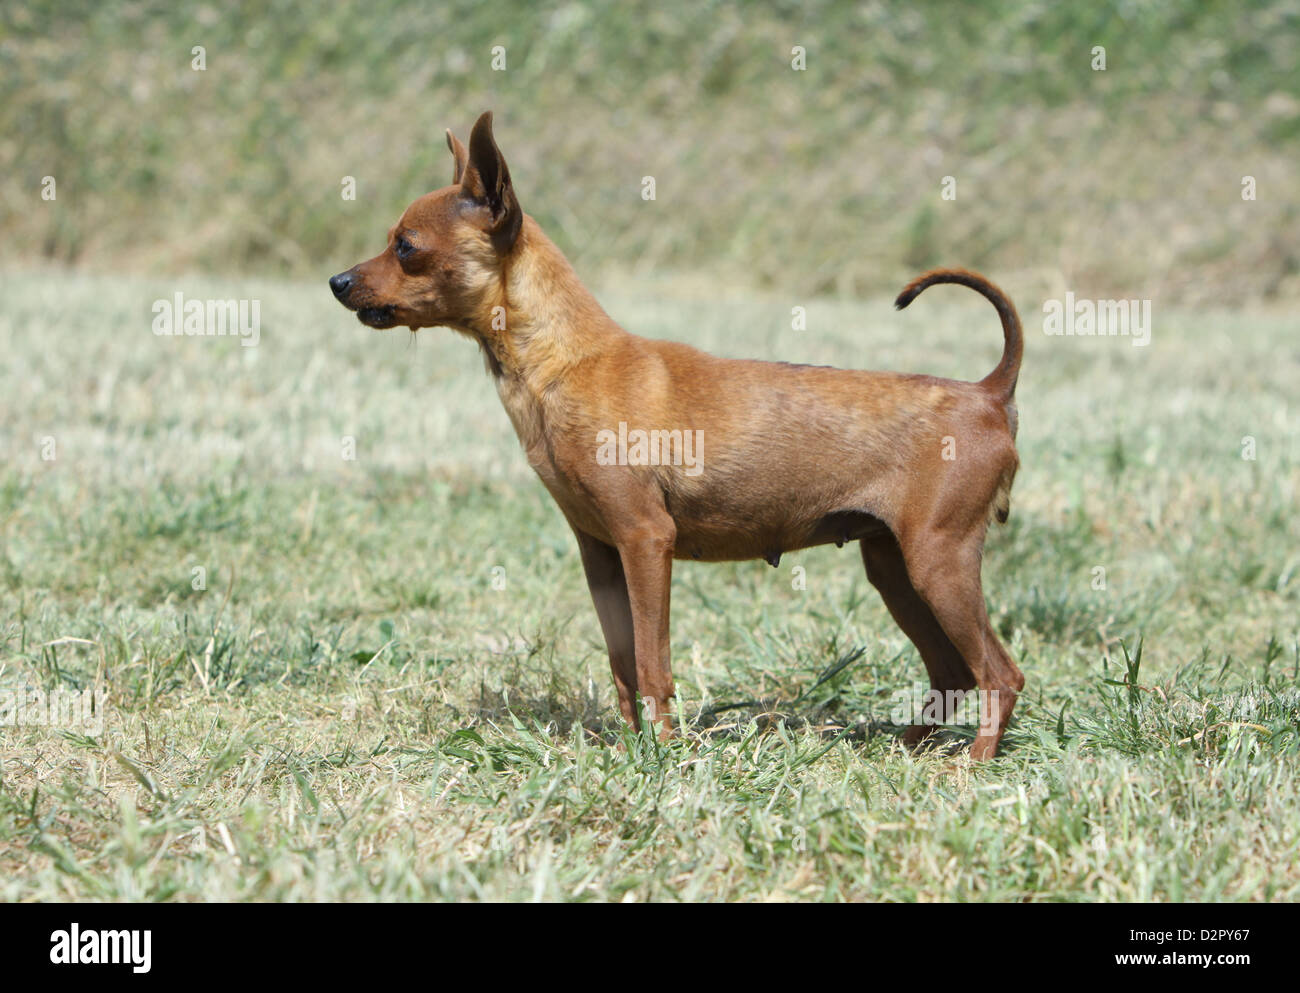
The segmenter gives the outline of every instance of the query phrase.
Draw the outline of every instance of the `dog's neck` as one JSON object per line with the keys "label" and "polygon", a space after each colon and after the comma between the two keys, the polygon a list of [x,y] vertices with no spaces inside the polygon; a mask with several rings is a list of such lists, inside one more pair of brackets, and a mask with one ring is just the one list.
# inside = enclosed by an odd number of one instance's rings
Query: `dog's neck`
{"label": "dog's neck", "polygon": [[525,216],[518,240],[492,285],[485,286],[475,311],[478,316],[466,329],[481,345],[502,402],[533,467],[541,471],[548,456],[544,426],[556,406],[566,403],[563,384],[575,367],[616,346],[627,334],[603,309],[579,279],[566,258],[530,217]]}
{"label": "dog's neck", "polygon": [[489,369],[495,378],[513,380],[535,394],[545,392],[576,364],[608,347],[612,338],[626,334],[603,309],[578,278],[567,259],[530,216],[525,216],[518,240],[502,266],[496,284],[485,287],[469,330],[485,349]]}

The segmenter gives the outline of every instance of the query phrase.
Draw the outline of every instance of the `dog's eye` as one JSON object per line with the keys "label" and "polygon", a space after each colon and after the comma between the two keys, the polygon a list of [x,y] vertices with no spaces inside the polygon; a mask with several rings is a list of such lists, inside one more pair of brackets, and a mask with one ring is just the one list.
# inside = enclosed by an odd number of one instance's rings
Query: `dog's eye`
{"label": "dog's eye", "polygon": [[395,242],[395,251],[399,259],[404,259],[410,255],[414,250],[412,245],[403,237],[399,236]]}

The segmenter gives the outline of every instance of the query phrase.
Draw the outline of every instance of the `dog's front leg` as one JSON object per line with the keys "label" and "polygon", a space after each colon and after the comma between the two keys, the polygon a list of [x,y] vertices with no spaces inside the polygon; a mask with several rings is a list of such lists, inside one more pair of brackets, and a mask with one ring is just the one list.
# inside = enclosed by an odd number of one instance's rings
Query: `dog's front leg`
{"label": "dog's front leg", "polygon": [[665,738],[672,734],[671,700],[675,694],[669,655],[669,617],[671,573],[676,534],[675,525],[667,513],[661,509],[655,516],[641,519],[633,526],[614,534],[626,581],[634,634],[636,670],[636,685],[646,716],[660,725],[660,736]]}
{"label": "dog's front leg", "polygon": [[618,696],[620,712],[627,721],[639,730],[640,722],[636,705],[637,675],[633,617],[622,561],[616,549],[575,528],[574,530],[591,594],[605,640]]}

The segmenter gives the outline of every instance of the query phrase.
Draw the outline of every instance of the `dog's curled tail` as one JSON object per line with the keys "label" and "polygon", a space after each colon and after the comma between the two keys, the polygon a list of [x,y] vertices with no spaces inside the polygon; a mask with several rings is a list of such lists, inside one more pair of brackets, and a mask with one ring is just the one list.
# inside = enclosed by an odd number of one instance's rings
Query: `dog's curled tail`
{"label": "dog's curled tail", "polygon": [[991,302],[998,311],[1004,333],[1004,349],[999,365],[979,383],[1001,399],[1008,400],[1014,395],[1023,353],[1023,335],[1021,323],[1013,304],[998,287],[977,273],[959,268],[930,270],[912,281],[897,297],[895,303],[897,309],[904,309],[927,287],[940,283],[952,283],[968,287],[978,292]]}

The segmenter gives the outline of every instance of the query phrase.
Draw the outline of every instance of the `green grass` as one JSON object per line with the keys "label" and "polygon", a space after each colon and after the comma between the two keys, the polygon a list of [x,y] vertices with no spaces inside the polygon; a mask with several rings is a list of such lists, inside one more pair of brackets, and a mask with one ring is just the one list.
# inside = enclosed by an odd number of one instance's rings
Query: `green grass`
{"label": "green grass", "polygon": [[[370,333],[334,304],[322,282],[114,279],[10,270],[0,311],[0,689],[102,687],[109,697],[102,735],[30,726],[0,728],[0,899],[1007,900],[1279,900],[1300,898],[1300,648],[1296,317],[1272,310],[1156,312],[1152,344],[1042,336],[1026,286],[1007,283],[1030,325],[1020,396],[1022,461],[1009,525],[990,534],[984,572],[992,617],[1030,680],[1000,758],[976,767],[959,751],[910,757],[898,747],[890,698],[924,677],[921,663],[866,582],[855,550],[818,549],[766,563],[676,565],[672,648],[688,738],[665,746],[631,737],[616,722],[611,679],[571,535],[526,465],[474,347],[445,331]],[[704,295],[687,283],[611,283],[599,291],[610,312],[635,332],[689,339],[721,353],[979,377],[994,365],[1001,339],[992,309],[964,290],[936,289],[902,315],[887,304],[808,300],[808,332],[789,331],[789,298],[735,293]],[[254,297],[262,300],[262,343],[153,337],[149,304],[180,289],[189,297]],[[1243,436],[1256,439],[1256,461],[1241,459]],[[341,458],[343,437],[356,438],[356,460]],[[192,589],[193,569],[206,569],[207,590]],[[806,590],[792,588],[794,566],[806,569]]]}
{"label": "green grass", "polygon": [[[369,0],[360,4],[27,0],[0,9],[0,259],[10,263],[42,258],[112,273],[249,272],[314,278],[374,253],[406,203],[451,178],[443,129],[466,135],[479,112],[490,108],[522,202],[589,276],[600,270],[708,270],[716,279],[802,294],[884,295],[930,264],[963,264],[1103,297],[1168,297],[1217,303],[1300,298],[1300,14],[1289,0],[1170,0],[1076,4],[1001,0],[965,5],[933,0],[902,4],[807,0],[762,3],[633,1],[616,4]],[[57,180],[57,201],[40,199],[43,176]],[[1241,200],[1243,176],[1256,178],[1257,200]],[[640,198],[645,175],[656,177],[656,201]],[[356,201],[340,198],[344,176],[356,178]],[[944,176],[956,179],[956,201],[940,199]],[[206,48],[206,70],[191,69],[193,47]],[[493,46],[506,49],[506,70],[492,70]],[[806,70],[791,69],[793,47],[806,49]],[[1095,46],[1106,47],[1106,71],[1092,70]]]}

